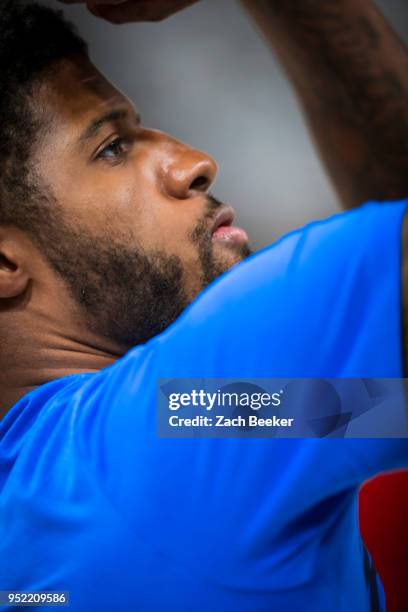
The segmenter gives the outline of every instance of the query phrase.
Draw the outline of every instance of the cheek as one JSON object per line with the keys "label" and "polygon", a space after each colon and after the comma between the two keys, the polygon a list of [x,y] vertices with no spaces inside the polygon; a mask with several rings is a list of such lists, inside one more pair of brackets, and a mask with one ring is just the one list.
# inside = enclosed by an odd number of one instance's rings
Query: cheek
{"label": "cheek", "polygon": [[58,200],[62,205],[70,220],[74,219],[76,225],[87,228],[95,234],[124,236],[147,250],[160,250],[170,254],[175,254],[186,257],[194,255],[196,248],[189,236],[196,227],[203,212],[202,200],[178,200],[165,196],[160,189],[160,184],[146,172],[142,173],[135,167],[125,166],[117,168],[84,170],[69,173],[69,177],[59,175],[54,183]]}
{"label": "cheek", "polygon": [[130,234],[139,236],[145,234],[154,221],[155,209],[149,204],[159,196],[150,185],[126,176],[112,169],[107,173],[98,173],[94,176],[77,176],[72,185],[59,185],[58,194],[58,199],[63,205],[64,211],[74,218],[79,225],[90,227],[96,232],[101,231],[105,234]]}

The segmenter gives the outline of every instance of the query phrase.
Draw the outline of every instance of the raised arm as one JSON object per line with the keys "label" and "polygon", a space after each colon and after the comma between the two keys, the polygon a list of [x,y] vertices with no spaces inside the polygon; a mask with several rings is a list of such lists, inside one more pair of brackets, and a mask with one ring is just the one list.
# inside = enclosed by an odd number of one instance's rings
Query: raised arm
{"label": "raised arm", "polygon": [[408,197],[408,49],[370,0],[242,0],[243,4],[253,17],[280,61],[295,90],[322,159],[345,208],[350,208],[370,199],[388,199]]}

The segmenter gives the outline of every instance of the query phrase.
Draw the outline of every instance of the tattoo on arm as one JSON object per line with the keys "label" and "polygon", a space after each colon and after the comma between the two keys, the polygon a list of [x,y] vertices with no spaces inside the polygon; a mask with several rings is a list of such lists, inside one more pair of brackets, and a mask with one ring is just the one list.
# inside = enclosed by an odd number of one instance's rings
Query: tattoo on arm
{"label": "tattoo on arm", "polygon": [[366,0],[359,2],[355,0],[252,0],[252,4],[270,25],[269,33],[272,46],[277,41],[278,54],[292,79],[322,156],[345,205],[349,207],[370,198],[389,199],[408,196],[408,51],[374,6]]}

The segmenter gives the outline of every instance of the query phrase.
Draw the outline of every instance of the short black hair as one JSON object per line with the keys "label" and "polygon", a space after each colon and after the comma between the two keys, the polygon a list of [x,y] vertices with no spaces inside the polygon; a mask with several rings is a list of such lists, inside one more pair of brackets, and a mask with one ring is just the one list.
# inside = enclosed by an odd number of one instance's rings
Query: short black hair
{"label": "short black hair", "polygon": [[23,2],[19,0],[1,0],[0,9],[0,225],[13,225],[37,238],[45,212],[41,210],[47,199],[32,174],[30,163],[31,154],[38,135],[39,127],[38,122],[34,116],[32,100],[35,86],[43,81],[60,60],[79,54],[88,56],[87,45],[70,23],[65,20],[62,12],[50,9],[35,2]]}

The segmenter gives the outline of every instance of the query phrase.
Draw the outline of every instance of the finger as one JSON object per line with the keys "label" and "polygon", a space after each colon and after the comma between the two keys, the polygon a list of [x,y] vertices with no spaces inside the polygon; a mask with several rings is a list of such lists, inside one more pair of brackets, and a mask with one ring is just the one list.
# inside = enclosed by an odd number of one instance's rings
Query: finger
{"label": "finger", "polygon": [[133,0],[128,0],[122,4],[117,6],[102,6],[97,3],[93,12],[97,15],[110,22],[116,24],[121,24],[130,22],[153,21],[159,21],[168,17],[172,14],[189,6],[197,2],[199,0],[179,0],[177,3],[166,0],[156,0],[153,2],[142,0],[136,4]]}
{"label": "finger", "polygon": [[101,5],[115,6],[121,4],[128,2],[128,0],[86,0],[89,5],[93,5],[97,8]]}
{"label": "finger", "polygon": [[143,17],[142,9],[140,7],[135,7],[132,0],[128,0],[120,5],[116,6],[108,5],[103,5],[99,3],[96,4],[90,0],[88,4],[88,9],[95,15],[104,19],[105,20],[115,24],[120,24],[124,23],[142,21]]}
{"label": "finger", "polygon": [[93,4],[110,5],[112,6],[120,4],[127,2],[127,0],[59,0],[59,2],[66,4]]}
{"label": "finger", "polygon": [[101,10],[108,8],[113,8],[119,5],[128,4],[129,0],[85,0],[87,5],[88,10],[94,15],[98,17],[102,17]]}

